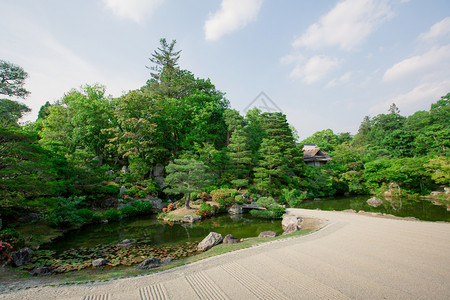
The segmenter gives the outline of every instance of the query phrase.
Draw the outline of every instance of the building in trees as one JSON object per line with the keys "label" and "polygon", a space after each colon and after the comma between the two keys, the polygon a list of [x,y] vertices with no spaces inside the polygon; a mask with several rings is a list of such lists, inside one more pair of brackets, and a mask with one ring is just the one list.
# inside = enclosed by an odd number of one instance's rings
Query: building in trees
{"label": "building in trees", "polygon": [[304,150],[303,154],[304,162],[305,162],[307,166],[321,166],[332,160],[332,159],[327,153],[323,151],[315,144],[304,144]]}

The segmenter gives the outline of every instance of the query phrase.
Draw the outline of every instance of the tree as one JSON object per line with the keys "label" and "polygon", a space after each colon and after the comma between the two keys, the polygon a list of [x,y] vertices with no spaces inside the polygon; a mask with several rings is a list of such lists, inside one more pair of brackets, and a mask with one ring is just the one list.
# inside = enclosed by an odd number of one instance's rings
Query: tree
{"label": "tree", "polygon": [[5,99],[0,99],[0,126],[18,126],[17,121],[22,117],[24,113],[31,111],[29,107],[16,101]]}
{"label": "tree", "polygon": [[169,164],[166,168],[166,173],[168,174],[165,179],[166,188],[166,192],[173,194],[184,194],[186,202],[185,201],[186,208],[191,209],[190,204],[190,194],[194,192],[201,192],[202,189],[211,184],[213,177],[204,163],[198,160],[192,159],[175,159],[173,163]]}
{"label": "tree", "polygon": [[259,151],[259,158],[258,167],[254,168],[255,175],[255,180],[260,189],[267,191],[272,188],[275,183],[279,183],[284,174],[286,174],[286,165],[280,148],[277,142],[273,137],[269,139],[265,138],[262,142]]}
{"label": "tree", "polygon": [[24,84],[24,80],[28,77],[28,73],[26,72],[19,66],[3,60],[0,60],[0,94],[10,96],[14,96],[24,98],[30,94],[30,92],[26,90],[23,86]]}
{"label": "tree", "polygon": [[228,150],[229,160],[229,171],[233,173],[236,177],[236,179],[242,179],[248,177],[250,172],[253,159],[253,156],[250,150],[250,145],[248,137],[244,129],[238,129],[233,132],[230,140],[230,144],[227,146]]}
{"label": "tree", "polygon": [[244,118],[240,115],[238,111],[233,109],[226,109],[224,113],[224,117],[225,123],[227,127],[227,145],[230,144],[230,138],[232,134],[235,130],[240,128],[244,126]]}

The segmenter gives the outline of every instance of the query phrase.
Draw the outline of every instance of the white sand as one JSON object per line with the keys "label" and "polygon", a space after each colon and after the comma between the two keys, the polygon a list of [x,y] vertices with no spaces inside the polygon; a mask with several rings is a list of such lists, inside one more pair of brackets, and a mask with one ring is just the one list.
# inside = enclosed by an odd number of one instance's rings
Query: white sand
{"label": "white sand", "polygon": [[311,235],[274,242],[207,259],[193,264],[146,276],[116,280],[111,282],[68,286],[33,288],[0,295],[0,299],[243,299],[346,299],[350,298],[367,299],[450,299],[450,223],[437,223],[379,218],[350,213],[289,209],[291,213],[328,220],[329,224],[323,229]]}

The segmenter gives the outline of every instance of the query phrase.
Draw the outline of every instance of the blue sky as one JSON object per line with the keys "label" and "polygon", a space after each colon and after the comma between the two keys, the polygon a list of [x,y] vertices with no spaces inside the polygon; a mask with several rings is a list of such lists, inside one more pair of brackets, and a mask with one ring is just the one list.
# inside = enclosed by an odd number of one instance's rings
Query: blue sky
{"label": "blue sky", "polygon": [[428,110],[431,104],[450,91],[450,1],[384,0],[299,1],[295,0],[79,0],[0,0],[2,37],[0,43],[0,58],[22,66],[30,75],[25,84],[32,94],[23,102],[34,110],[23,120],[34,120],[41,105],[61,99],[65,93],[84,84],[100,83],[107,87],[107,93],[118,98],[122,93],[143,86],[150,75],[145,66],[151,65],[148,59],[158,46],[160,38],[175,39],[181,52],[180,67],[189,70],[201,78],[210,78],[217,88],[225,93],[233,108],[243,111],[263,90],[287,116],[290,123],[295,126],[302,140],[317,131],[329,128],[336,132],[356,133],[363,117],[386,113],[391,103],[396,103],[402,114],[409,115],[418,110]]}

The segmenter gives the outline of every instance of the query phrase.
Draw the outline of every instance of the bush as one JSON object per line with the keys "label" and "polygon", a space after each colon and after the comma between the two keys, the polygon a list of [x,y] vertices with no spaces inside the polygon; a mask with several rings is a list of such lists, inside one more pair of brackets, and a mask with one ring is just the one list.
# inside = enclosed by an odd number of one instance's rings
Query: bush
{"label": "bush", "polygon": [[93,212],[91,210],[84,208],[82,209],[78,209],[76,213],[76,214],[82,218],[87,221],[91,221],[91,220],[93,216]]}
{"label": "bush", "polygon": [[50,225],[55,226],[69,227],[72,226],[81,225],[85,223],[85,219],[81,217],[77,214],[76,206],[83,201],[85,197],[72,196],[68,198],[59,197],[58,199],[57,208],[47,215],[47,221]]}
{"label": "bush", "polygon": [[272,210],[273,207],[278,207],[278,204],[273,197],[260,197],[256,202],[257,205],[265,208],[269,210]]}
{"label": "bush", "polygon": [[241,195],[236,195],[235,198],[235,203],[241,205],[243,205],[245,202],[245,200],[243,196]]}
{"label": "bush", "polygon": [[135,207],[131,206],[126,206],[122,208],[121,211],[122,216],[127,217],[136,216],[138,214],[138,210]]}
{"label": "bush", "polygon": [[255,217],[263,218],[268,219],[281,219],[283,214],[285,213],[285,208],[283,207],[278,207],[280,206],[276,207],[273,207],[273,209],[269,210],[268,209],[264,210],[258,210],[254,209],[250,211],[250,214]]}
{"label": "bush", "polygon": [[282,191],[281,200],[285,203],[286,203],[291,207],[299,207],[300,205],[307,196],[307,192],[300,192],[295,189],[290,190],[288,189],[283,189]]}
{"label": "bush", "polygon": [[110,209],[104,213],[104,218],[109,221],[119,221],[121,217],[121,212],[119,210],[115,209]]}
{"label": "bush", "polygon": [[92,222],[95,223],[100,223],[103,219],[103,214],[101,213],[94,213],[92,217]]}
{"label": "bush", "polygon": [[209,217],[215,214],[217,210],[217,206],[212,206],[208,203],[202,203],[200,207],[196,214],[203,217]]}
{"label": "bush", "polygon": [[153,206],[151,202],[147,201],[144,201],[134,200],[131,205],[137,209],[138,214],[149,214],[153,212]]}
{"label": "bush", "polygon": [[220,209],[224,209],[231,206],[235,203],[235,197],[238,193],[239,192],[235,189],[223,188],[211,191],[211,196],[213,200],[214,201],[219,203]]}

